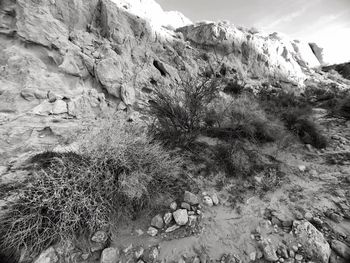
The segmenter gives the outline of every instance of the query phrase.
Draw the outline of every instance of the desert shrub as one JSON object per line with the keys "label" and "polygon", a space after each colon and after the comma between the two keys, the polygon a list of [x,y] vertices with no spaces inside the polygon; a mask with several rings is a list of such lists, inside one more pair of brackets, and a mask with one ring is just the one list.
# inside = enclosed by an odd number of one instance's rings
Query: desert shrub
{"label": "desert shrub", "polygon": [[251,96],[244,94],[236,97],[217,98],[209,105],[205,120],[208,126],[214,126],[213,128],[207,129],[209,135],[222,138],[248,138],[249,140],[263,142],[270,142],[278,140],[282,138],[284,134],[284,129],[282,124],[275,120],[270,118],[255,99]]}
{"label": "desert shrub", "polygon": [[309,113],[305,113],[305,109],[291,108],[287,108],[281,113],[281,117],[285,124],[288,129],[298,136],[303,143],[308,144],[320,149],[327,147],[327,140],[325,136],[321,133],[320,129],[317,124],[313,121],[309,115]]}
{"label": "desert shrub", "polygon": [[325,148],[327,145],[327,139],[322,133],[320,129],[311,116],[312,110],[312,106],[305,97],[294,94],[295,93],[279,91],[270,93],[262,91],[259,95],[259,98],[266,111],[280,119],[284,124],[287,129],[297,135],[302,142],[306,144],[310,144],[317,148]]}
{"label": "desert shrub", "polygon": [[216,146],[213,150],[214,156],[218,169],[223,171],[227,177],[237,177],[244,178],[249,177],[264,168],[264,164],[261,160],[260,155],[256,148],[252,147],[248,144],[240,141],[235,141],[231,143],[220,144]]}
{"label": "desert shrub", "polygon": [[72,239],[82,231],[90,233],[102,228],[107,230],[122,217],[131,218],[139,211],[155,206],[157,198],[163,196],[174,197],[190,185],[181,173],[182,159],[167,151],[158,143],[154,142],[138,124],[122,124],[105,122],[100,125],[98,129],[91,130],[80,145],[78,153],[71,153],[59,154],[48,152],[35,156],[32,160],[35,164],[30,179],[30,183],[17,189],[17,197],[9,205],[7,209],[0,219],[1,251],[19,251],[24,248],[31,253],[40,252],[51,244],[66,239]]}
{"label": "desert shrub", "polygon": [[195,80],[183,81],[183,83],[171,91],[167,90],[156,89],[153,95],[152,101],[153,101],[149,108],[149,113],[154,119],[151,129],[157,138],[160,138],[172,144],[185,144],[191,142],[202,128],[202,124],[206,109],[206,107],[217,95],[218,90],[216,84],[218,80],[203,77]]}
{"label": "desert shrub", "polygon": [[339,99],[333,109],[333,114],[339,116],[343,117],[344,118],[349,120],[350,118],[350,96],[347,96],[347,97],[343,99]]}

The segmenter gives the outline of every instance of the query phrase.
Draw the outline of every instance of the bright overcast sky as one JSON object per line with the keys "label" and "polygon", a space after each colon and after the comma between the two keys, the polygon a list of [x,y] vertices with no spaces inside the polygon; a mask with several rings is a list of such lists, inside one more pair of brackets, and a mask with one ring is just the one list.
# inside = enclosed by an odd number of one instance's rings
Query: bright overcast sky
{"label": "bright overcast sky", "polygon": [[317,43],[325,49],[325,59],[332,63],[338,63],[350,61],[350,0],[155,0],[166,10],[178,10],[193,21],[206,20],[227,20],[236,25],[242,25],[248,27],[256,27],[268,32],[282,32],[294,38]]}

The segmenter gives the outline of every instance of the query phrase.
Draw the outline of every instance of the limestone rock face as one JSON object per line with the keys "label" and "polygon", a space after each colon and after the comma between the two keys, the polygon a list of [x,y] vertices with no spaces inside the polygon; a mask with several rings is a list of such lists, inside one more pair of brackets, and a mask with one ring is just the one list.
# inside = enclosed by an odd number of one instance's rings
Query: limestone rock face
{"label": "limestone rock face", "polygon": [[227,54],[233,54],[240,59],[247,68],[250,68],[252,73],[256,75],[278,75],[282,78],[293,80],[301,85],[306,78],[302,68],[314,67],[319,65],[310,47],[297,41],[292,41],[287,37],[278,33],[269,34],[257,33],[254,34],[249,31],[224,22],[215,23],[211,22],[203,22],[177,29],[184,34],[185,39],[200,45],[209,45]]}
{"label": "limestone rock face", "polygon": [[221,71],[239,81],[258,88],[264,80],[272,76],[284,81],[286,86],[297,89],[303,86],[307,71],[317,64],[310,51],[306,45],[277,34],[265,35],[257,31],[247,30],[224,23],[199,23],[192,25],[191,21],[176,11],[166,12],[153,0],[134,1],[130,0],[49,0],[2,0],[0,4],[0,165],[5,165],[9,158],[24,153],[31,153],[51,145],[55,147],[59,144],[73,140],[76,130],[92,124],[96,118],[117,111],[126,111],[131,107],[142,111],[156,87],[168,89],[181,85],[182,79],[195,78],[217,62],[217,56],[225,57]]}

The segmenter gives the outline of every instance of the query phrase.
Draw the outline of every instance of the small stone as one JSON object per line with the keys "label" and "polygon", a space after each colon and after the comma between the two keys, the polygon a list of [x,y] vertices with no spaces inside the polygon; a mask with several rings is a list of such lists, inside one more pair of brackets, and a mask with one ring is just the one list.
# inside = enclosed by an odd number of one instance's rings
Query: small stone
{"label": "small stone", "polygon": [[299,165],[298,167],[299,171],[304,172],[305,172],[307,168],[306,167],[305,165]]}
{"label": "small stone", "polygon": [[140,230],[142,229],[138,229],[134,231],[136,232],[138,236],[140,236],[144,234],[144,231]]}
{"label": "small stone", "polygon": [[296,253],[295,258],[297,261],[302,261],[303,260],[303,256],[299,254],[297,254]]}
{"label": "small stone", "polygon": [[119,257],[119,253],[118,249],[110,247],[103,250],[101,256],[100,263],[114,263],[118,261]]}
{"label": "small stone", "polygon": [[276,217],[273,216],[271,219],[272,224],[275,226],[275,225],[280,226],[282,226],[282,224],[280,220]]}
{"label": "small stone", "polygon": [[292,248],[294,252],[297,252],[298,250],[298,246],[293,245]]}
{"label": "small stone", "polygon": [[126,254],[132,249],[133,245],[134,244],[131,244],[123,250],[123,253]]}
{"label": "small stone", "polygon": [[106,243],[108,238],[108,236],[106,232],[102,231],[98,231],[92,236],[91,240],[98,243]]}
{"label": "small stone", "polygon": [[313,217],[312,213],[310,212],[306,212],[304,216],[305,219],[309,221],[311,221]]}
{"label": "small stone", "polygon": [[323,222],[320,218],[316,217],[313,217],[312,220],[312,222],[319,226],[320,226],[324,223]]}
{"label": "small stone", "polygon": [[210,207],[213,206],[213,202],[211,198],[209,196],[205,196],[203,199],[203,202],[205,205]]}
{"label": "small stone", "polygon": [[180,259],[179,258],[178,263],[187,263],[185,261],[181,256]]}
{"label": "small stone", "polygon": [[81,256],[81,257],[83,260],[87,260],[89,258],[90,254],[88,253],[83,253]]}
{"label": "small stone", "polygon": [[173,216],[171,212],[167,212],[166,214],[165,212],[164,219],[163,217],[165,224],[165,225],[169,225],[171,222],[173,218]]}
{"label": "small stone", "polygon": [[187,203],[186,202],[182,202],[181,204],[181,208],[185,209],[189,211],[191,210],[191,206]]}
{"label": "small stone", "polygon": [[262,240],[260,243],[261,248],[263,252],[265,260],[269,261],[270,262],[274,262],[278,260],[278,258],[276,254],[276,250],[272,244],[266,240]]}
{"label": "small stone", "polygon": [[291,249],[290,248],[289,253],[290,258],[294,258],[295,256],[295,252]]}
{"label": "small stone", "polygon": [[169,233],[174,231],[180,228],[180,226],[175,224],[176,225],[171,226],[164,231],[167,233]]}
{"label": "small stone", "polygon": [[345,259],[350,260],[350,247],[345,244],[344,243],[337,240],[333,240],[331,243],[331,248],[340,256]]}
{"label": "small stone", "polygon": [[284,246],[281,250],[282,253],[281,253],[283,257],[283,258],[288,259],[289,257],[287,249],[286,249]]}
{"label": "small stone", "polygon": [[139,246],[135,251],[135,257],[136,259],[140,259],[142,256],[144,252],[144,248],[141,246]]}
{"label": "small stone", "polygon": [[249,254],[249,257],[251,261],[255,261],[256,259],[256,252],[253,252]]}
{"label": "small stone", "polygon": [[214,205],[217,206],[219,204],[219,200],[217,195],[215,192],[211,197]]}
{"label": "small stone", "polygon": [[195,215],[195,212],[193,211],[189,211],[188,213],[189,217],[191,215]]}
{"label": "small stone", "polygon": [[190,227],[194,227],[197,221],[197,216],[192,215],[188,217],[188,224]]}
{"label": "small stone", "polygon": [[194,194],[188,191],[185,191],[184,196],[184,202],[189,203],[191,205],[195,205],[199,204],[199,200],[197,196]]}
{"label": "small stone", "polygon": [[201,263],[199,258],[197,257],[195,257],[192,262],[193,263]]}
{"label": "small stone", "polygon": [[158,234],[158,230],[157,229],[153,227],[149,227],[148,232],[147,230],[147,234],[153,237],[157,235]]}
{"label": "small stone", "polygon": [[330,219],[337,223],[341,223],[339,222],[343,221],[343,217],[340,215],[336,213],[331,213],[330,215]]}
{"label": "small stone", "polygon": [[177,209],[177,204],[175,201],[170,204],[170,208],[173,212],[174,211]]}
{"label": "small stone", "polygon": [[164,222],[162,216],[159,214],[154,217],[153,218],[151,222],[151,226],[155,227],[159,229],[163,228],[164,224]]}
{"label": "small stone", "polygon": [[173,216],[176,223],[181,226],[182,225],[186,225],[188,221],[188,217],[187,210],[185,209],[180,209],[178,210],[174,212],[173,211]]}
{"label": "small stone", "polygon": [[282,263],[285,262],[284,258],[280,258],[279,261],[280,262]]}
{"label": "small stone", "polygon": [[150,248],[150,249],[147,254],[146,257],[146,262],[156,262],[159,256],[159,251],[158,247],[155,246],[155,247]]}

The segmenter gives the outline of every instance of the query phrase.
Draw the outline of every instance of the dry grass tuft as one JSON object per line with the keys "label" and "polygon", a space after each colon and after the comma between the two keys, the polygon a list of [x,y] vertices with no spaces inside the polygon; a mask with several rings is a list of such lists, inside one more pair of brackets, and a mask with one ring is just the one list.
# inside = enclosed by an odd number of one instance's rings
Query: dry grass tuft
{"label": "dry grass tuft", "polygon": [[181,193],[188,184],[181,171],[182,159],[163,148],[160,144],[153,141],[139,125],[131,124],[123,124],[106,121],[96,130],[92,130],[81,145],[78,153],[70,153],[60,154],[48,152],[35,156],[32,160],[36,165],[29,183],[16,190],[18,194],[16,200],[11,203],[6,212],[0,219],[2,240],[1,245],[3,251],[19,251],[24,248],[31,253],[38,253],[53,243],[68,239],[72,239],[82,231],[91,233],[101,228],[108,229],[121,217],[132,217],[142,210],[151,208],[155,205],[152,201],[162,195],[174,197]]}

